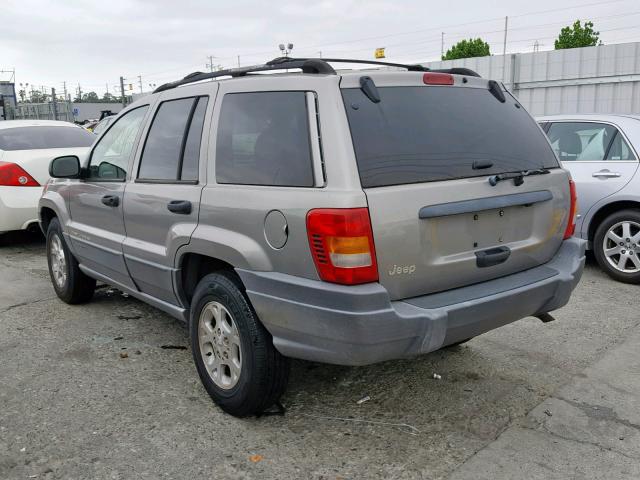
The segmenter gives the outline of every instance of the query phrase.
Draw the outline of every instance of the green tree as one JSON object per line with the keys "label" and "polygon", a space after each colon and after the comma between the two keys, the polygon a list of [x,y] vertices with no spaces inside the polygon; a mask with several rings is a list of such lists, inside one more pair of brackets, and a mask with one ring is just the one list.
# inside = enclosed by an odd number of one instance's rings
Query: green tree
{"label": "green tree", "polygon": [[603,42],[599,42],[599,32],[593,30],[594,25],[591,21],[587,21],[582,26],[580,20],[576,20],[573,25],[562,28],[560,33],[554,44],[556,50],[561,49],[566,49],[593,46],[600,44],[601,46]]}
{"label": "green tree", "polygon": [[82,99],[83,102],[91,102],[93,103],[100,102],[100,98],[98,96],[95,92],[92,91],[87,93],[83,94]]}
{"label": "green tree", "polygon": [[466,58],[488,56],[490,55],[490,49],[489,44],[484,41],[480,38],[463,40],[454,45],[442,56],[442,60],[452,60]]}
{"label": "green tree", "polygon": [[29,92],[29,99],[31,103],[46,103],[47,99],[47,95],[37,90],[32,90],[34,91]]}
{"label": "green tree", "polygon": [[101,100],[101,102],[108,103],[117,102],[118,100],[115,96],[108,92],[104,94]]}

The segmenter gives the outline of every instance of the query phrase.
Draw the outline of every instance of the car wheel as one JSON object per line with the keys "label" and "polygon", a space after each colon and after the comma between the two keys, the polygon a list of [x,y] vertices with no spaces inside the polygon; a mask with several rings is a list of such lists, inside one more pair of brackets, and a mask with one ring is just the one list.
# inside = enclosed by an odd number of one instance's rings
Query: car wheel
{"label": "car wheel", "polygon": [[640,211],[636,210],[622,210],[607,217],[597,228],[593,242],[594,254],[599,265],[607,274],[616,280],[627,283],[640,283]]}
{"label": "car wheel", "polygon": [[89,277],[82,272],[79,268],[78,263],[69,250],[64,238],[61,227],[57,218],[53,218],[50,223],[47,231],[46,244],[48,266],[51,279],[55,292],[60,299],[69,304],[76,304],[86,302],[92,298],[96,285],[96,280]]}
{"label": "car wheel", "polygon": [[241,282],[230,272],[220,272],[207,275],[197,285],[193,298],[189,326],[193,358],[202,383],[213,400],[227,413],[240,417],[261,414],[278,402],[287,385],[291,362],[274,348],[271,336],[259,320],[243,290]]}

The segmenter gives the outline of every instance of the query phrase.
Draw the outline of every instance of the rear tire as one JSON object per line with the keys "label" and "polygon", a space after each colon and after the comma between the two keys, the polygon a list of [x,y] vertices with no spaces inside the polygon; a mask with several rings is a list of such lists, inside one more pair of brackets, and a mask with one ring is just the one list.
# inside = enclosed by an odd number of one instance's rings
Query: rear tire
{"label": "rear tire", "polygon": [[612,278],[621,282],[635,284],[640,283],[640,210],[628,209],[611,214],[603,220],[596,230],[593,241],[593,247],[595,258],[602,269]]}
{"label": "rear tire", "polygon": [[70,251],[65,241],[60,224],[58,219],[54,217],[50,222],[47,232],[46,239],[46,247],[48,266],[51,280],[55,291],[58,297],[66,303],[71,304],[77,304],[89,301],[92,297],[94,293],[96,285],[96,280],[89,277],[80,270],[77,261]]}
{"label": "rear tire", "polygon": [[200,378],[209,395],[225,412],[238,417],[261,414],[278,402],[287,385],[291,362],[274,348],[271,336],[261,323],[244,292],[240,281],[230,272],[222,271],[205,276],[199,283],[193,295],[189,326],[193,358]]}

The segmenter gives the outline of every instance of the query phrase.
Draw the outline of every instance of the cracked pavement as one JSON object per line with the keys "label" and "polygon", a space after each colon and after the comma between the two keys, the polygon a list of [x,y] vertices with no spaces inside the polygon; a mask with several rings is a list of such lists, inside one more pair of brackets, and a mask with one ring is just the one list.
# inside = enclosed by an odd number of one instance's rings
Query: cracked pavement
{"label": "cracked pavement", "polygon": [[560,389],[530,412],[524,420],[511,426],[495,441],[469,460],[452,475],[451,480],[511,478],[544,479],[640,479],[640,355],[640,332],[634,332],[623,343]]}
{"label": "cracked pavement", "polygon": [[[638,287],[611,282],[591,261],[569,305],[554,314],[558,321],[547,324],[528,318],[476,338],[464,346],[409,359],[356,368],[349,368],[294,361],[288,391],[282,399],[287,415],[239,420],[222,413],[208,398],[197,377],[188,347],[187,331],[178,321],[136,300],[103,287],[87,305],[69,306],[57,300],[50,285],[42,240],[19,234],[0,246],[0,479],[11,479],[303,478],[326,479],[369,478],[432,479],[559,478],[640,478],[640,343]],[[356,403],[365,396],[372,398],[363,404]]]}

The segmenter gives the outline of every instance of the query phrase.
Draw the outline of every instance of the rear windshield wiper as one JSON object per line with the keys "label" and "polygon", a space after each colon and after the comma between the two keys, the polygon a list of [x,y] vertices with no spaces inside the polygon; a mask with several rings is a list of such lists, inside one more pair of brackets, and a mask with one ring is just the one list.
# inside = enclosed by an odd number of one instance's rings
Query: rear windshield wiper
{"label": "rear windshield wiper", "polygon": [[519,172],[515,172],[499,174],[491,176],[488,180],[491,186],[495,186],[501,181],[510,179],[514,179],[514,185],[519,186],[523,184],[525,176],[538,175],[549,174],[550,170],[543,167],[543,168],[531,170],[524,170]]}

